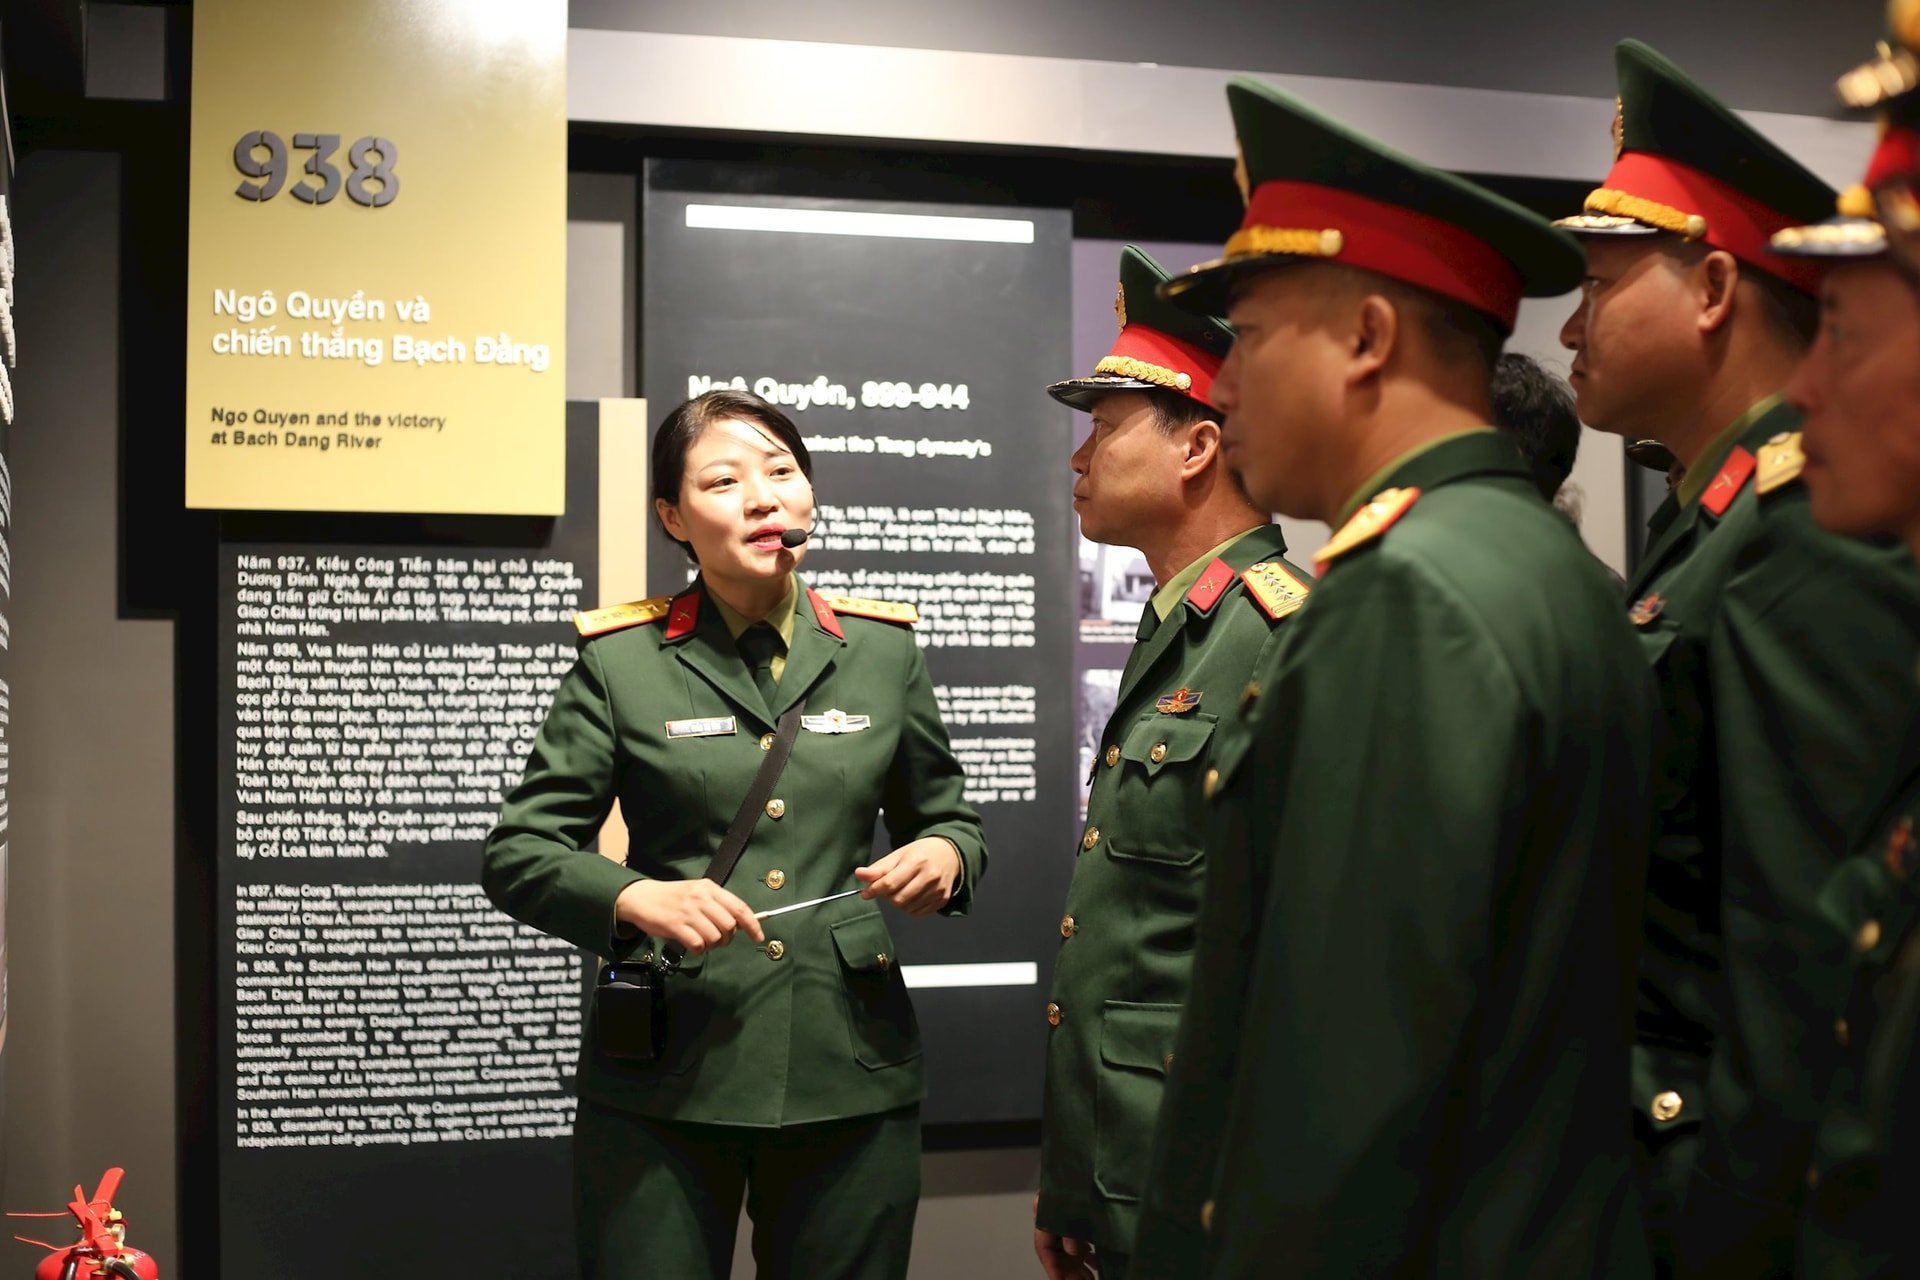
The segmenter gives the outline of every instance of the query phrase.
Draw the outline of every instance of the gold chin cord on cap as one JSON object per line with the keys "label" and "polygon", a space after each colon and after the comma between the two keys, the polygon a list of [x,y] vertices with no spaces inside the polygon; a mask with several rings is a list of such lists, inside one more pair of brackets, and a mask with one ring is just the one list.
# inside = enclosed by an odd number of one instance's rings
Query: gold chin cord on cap
{"label": "gold chin cord on cap", "polygon": [[1584,204],[1585,212],[1630,218],[1654,228],[1683,236],[1687,241],[1697,241],[1706,235],[1708,228],[1707,220],[1702,215],[1687,213],[1664,204],[1611,188],[1599,188],[1589,194]]}

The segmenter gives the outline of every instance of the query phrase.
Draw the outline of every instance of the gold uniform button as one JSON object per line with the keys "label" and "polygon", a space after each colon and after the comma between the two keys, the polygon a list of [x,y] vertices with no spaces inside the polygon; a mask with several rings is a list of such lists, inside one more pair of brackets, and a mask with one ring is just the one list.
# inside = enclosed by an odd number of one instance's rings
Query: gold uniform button
{"label": "gold uniform button", "polygon": [[1205,799],[1211,799],[1217,791],[1220,779],[1220,774],[1218,768],[1209,768],[1204,776],[1203,785],[1203,794]]}
{"label": "gold uniform button", "polygon": [[1239,711],[1243,716],[1250,712],[1261,693],[1261,687],[1258,682],[1250,682],[1244,688],[1239,701]]}
{"label": "gold uniform button", "polygon": [[769,889],[777,891],[783,887],[786,882],[786,874],[783,870],[775,868],[769,871],[764,878],[764,882]]}
{"label": "gold uniform button", "polygon": [[1818,1167],[1810,1165],[1806,1172],[1805,1181],[1809,1190],[1817,1189],[1820,1181],[1820,1173]]}
{"label": "gold uniform button", "polygon": [[1083,850],[1090,851],[1096,846],[1100,838],[1100,832],[1098,826],[1090,826],[1083,837],[1082,844]]}
{"label": "gold uniform button", "polygon": [[1877,920],[1869,919],[1859,929],[1855,938],[1855,945],[1858,950],[1864,953],[1872,950],[1879,945],[1882,935],[1882,927]]}
{"label": "gold uniform button", "polygon": [[786,951],[783,942],[777,939],[768,941],[765,949],[767,957],[774,962],[782,959]]}
{"label": "gold uniform button", "polygon": [[1167,753],[1166,743],[1156,743],[1150,751],[1149,756],[1152,763],[1158,764],[1164,761]]}
{"label": "gold uniform button", "polygon": [[887,953],[882,952],[876,954],[876,962],[880,968],[885,969],[890,965],[890,959]]}
{"label": "gold uniform button", "polygon": [[1078,926],[1075,920],[1071,915],[1064,916],[1059,924],[1061,938],[1071,938],[1077,931]]}
{"label": "gold uniform button", "polygon": [[763,752],[770,750],[775,740],[775,734],[770,732],[763,734],[759,740],[759,747]]}
{"label": "gold uniform button", "polygon": [[765,809],[766,814],[771,818],[777,820],[784,816],[787,806],[783,799],[776,797],[767,802]]}
{"label": "gold uniform button", "polygon": [[1841,1048],[1849,1047],[1850,1037],[1850,1029],[1846,1018],[1839,1018],[1834,1025],[1834,1030],[1837,1042]]}
{"label": "gold uniform button", "polygon": [[1054,1026],[1060,1025],[1063,1015],[1060,1006],[1056,1003],[1050,1002],[1046,1007],[1046,1015],[1049,1025]]}
{"label": "gold uniform button", "polygon": [[1108,767],[1113,767],[1117,765],[1121,757],[1120,748],[1116,745],[1110,745],[1106,750],[1104,758]]}
{"label": "gold uniform button", "polygon": [[1211,1234],[1215,1210],[1215,1202],[1210,1199],[1202,1203],[1200,1210],[1200,1220],[1203,1231]]}
{"label": "gold uniform button", "polygon": [[1164,1058],[1163,1069],[1170,1073],[1174,1060],[1174,1055],[1171,1053],[1167,1053]]}
{"label": "gold uniform button", "polygon": [[1649,1111],[1653,1119],[1659,1122],[1669,1121],[1677,1117],[1683,1109],[1684,1101],[1679,1093],[1669,1090],[1659,1094],[1652,1100]]}

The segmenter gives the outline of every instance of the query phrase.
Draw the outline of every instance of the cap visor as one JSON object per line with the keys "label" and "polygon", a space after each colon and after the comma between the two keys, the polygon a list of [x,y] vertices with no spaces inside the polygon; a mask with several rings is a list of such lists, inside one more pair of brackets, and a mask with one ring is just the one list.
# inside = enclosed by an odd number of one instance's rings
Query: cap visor
{"label": "cap visor", "polygon": [[1553,221],[1552,225],[1576,236],[1632,236],[1664,233],[1659,229],[1633,219],[1614,215],[1581,214]]}
{"label": "cap visor", "polygon": [[1844,216],[1837,216],[1816,224],[1787,228],[1775,234],[1769,244],[1770,253],[1784,257],[1822,259],[1862,259],[1883,255],[1888,247],[1884,227],[1872,219]]}
{"label": "cap visor", "polygon": [[1141,380],[1111,375],[1095,375],[1089,377],[1067,380],[1049,385],[1046,390],[1052,398],[1077,410],[1090,413],[1101,397],[1118,392],[1164,389],[1157,384]]}
{"label": "cap visor", "polygon": [[1310,259],[1288,254],[1250,254],[1229,259],[1223,258],[1203,263],[1162,283],[1158,290],[1159,296],[1191,314],[1224,317],[1230,306],[1234,287],[1242,279],[1251,274],[1298,265],[1311,261],[1335,261],[1331,259]]}

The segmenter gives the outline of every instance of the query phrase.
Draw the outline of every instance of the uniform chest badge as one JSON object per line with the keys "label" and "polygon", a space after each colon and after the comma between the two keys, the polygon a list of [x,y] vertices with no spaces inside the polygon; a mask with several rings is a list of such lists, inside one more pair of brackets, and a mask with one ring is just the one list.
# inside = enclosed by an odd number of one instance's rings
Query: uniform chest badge
{"label": "uniform chest badge", "polygon": [[1173,692],[1162,696],[1156,701],[1156,709],[1163,714],[1176,715],[1185,714],[1194,710],[1200,703],[1202,696],[1200,692],[1183,687]]}
{"label": "uniform chest badge", "polygon": [[1632,605],[1627,618],[1633,626],[1640,627],[1648,626],[1663,614],[1666,602],[1659,593],[1650,593]]}
{"label": "uniform chest badge", "polygon": [[1887,872],[1897,881],[1905,881],[1909,875],[1911,858],[1915,846],[1914,821],[1910,816],[1902,819],[1895,827],[1888,840],[1882,859]]}
{"label": "uniform chest badge", "polygon": [[802,728],[810,732],[826,734],[842,734],[862,731],[871,728],[871,718],[867,715],[850,715],[842,710],[836,708],[820,715],[802,715]]}
{"label": "uniform chest badge", "polygon": [[732,735],[736,733],[735,717],[729,716],[666,721],[666,731],[669,739]]}

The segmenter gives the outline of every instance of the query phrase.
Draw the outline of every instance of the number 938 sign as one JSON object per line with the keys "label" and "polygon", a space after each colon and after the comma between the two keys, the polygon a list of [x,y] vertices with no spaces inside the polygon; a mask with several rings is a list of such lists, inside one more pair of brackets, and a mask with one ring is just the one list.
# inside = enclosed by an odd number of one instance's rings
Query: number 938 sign
{"label": "number 938 sign", "polygon": [[342,139],[340,134],[301,132],[292,135],[292,149],[309,153],[301,170],[301,178],[288,187],[290,156],[287,142],[275,131],[255,130],[242,135],[232,148],[234,167],[246,178],[234,188],[237,197],[263,203],[285,191],[295,199],[317,206],[330,202],[343,190],[353,202],[373,209],[391,205],[400,191],[400,177],[395,171],[398,155],[397,146],[389,139],[372,135],[359,138],[347,149],[348,172],[343,176],[337,159]]}

